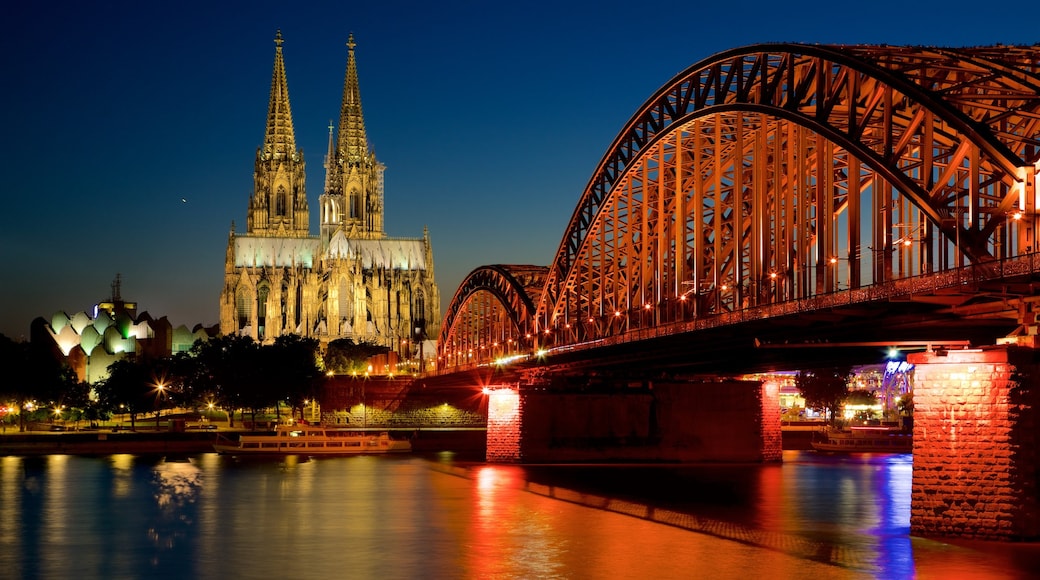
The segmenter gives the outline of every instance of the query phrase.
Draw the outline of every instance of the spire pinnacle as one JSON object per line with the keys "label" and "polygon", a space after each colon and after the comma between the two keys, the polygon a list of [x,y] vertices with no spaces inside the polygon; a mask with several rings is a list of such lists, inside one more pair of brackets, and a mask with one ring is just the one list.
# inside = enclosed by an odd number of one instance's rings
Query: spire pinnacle
{"label": "spire pinnacle", "polygon": [[330,193],[332,178],[336,161],[333,136],[334,125],[331,119],[328,126],[328,142],[327,151],[325,159],[325,168],[326,172],[323,193]]}
{"label": "spire pinnacle", "polygon": [[282,48],[284,42],[280,30],[276,34],[275,41],[276,49],[265,135],[262,154],[265,158],[272,157],[278,158],[291,157],[296,154],[296,149],[293,125]]}
{"label": "spire pinnacle", "polygon": [[347,41],[348,53],[348,60],[343,93],[337,148],[338,154],[349,165],[361,164],[368,154],[368,146],[361,104],[355,54],[354,50],[356,46],[352,32]]}

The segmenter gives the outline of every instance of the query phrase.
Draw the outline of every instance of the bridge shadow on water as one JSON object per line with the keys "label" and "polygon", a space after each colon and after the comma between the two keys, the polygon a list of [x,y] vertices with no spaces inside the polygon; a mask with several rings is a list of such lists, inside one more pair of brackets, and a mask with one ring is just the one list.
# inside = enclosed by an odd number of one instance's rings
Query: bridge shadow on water
{"label": "bridge shadow on water", "polygon": [[435,470],[479,481],[512,487],[540,496],[670,526],[834,567],[837,576],[888,578],[1034,578],[1040,567],[1040,543],[1015,544],[963,541],[939,541],[909,536],[910,496],[912,457],[908,454],[827,455],[809,451],[785,451],[783,464],[608,464],[508,465],[432,463]]}

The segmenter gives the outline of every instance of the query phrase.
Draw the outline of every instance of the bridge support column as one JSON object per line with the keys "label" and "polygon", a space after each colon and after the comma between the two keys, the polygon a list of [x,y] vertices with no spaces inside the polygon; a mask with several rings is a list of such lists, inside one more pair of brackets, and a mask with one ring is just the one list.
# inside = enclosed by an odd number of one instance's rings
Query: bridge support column
{"label": "bridge support column", "polygon": [[778,388],[776,384],[753,381],[721,380],[699,382],[655,381],[650,388],[596,392],[562,392],[528,385],[490,390],[488,397],[488,412],[486,461],[493,462],[646,461],[706,461],[729,462],[778,461],[782,458]]}
{"label": "bridge support column", "polygon": [[1038,472],[1040,466],[1040,358],[1035,350],[1012,346],[1000,346],[979,350],[917,353],[908,356],[908,361],[916,365],[914,392],[914,450],[911,509],[911,534],[938,537],[959,537],[1004,540],[1033,540],[1040,537],[1040,505],[1038,497]]}

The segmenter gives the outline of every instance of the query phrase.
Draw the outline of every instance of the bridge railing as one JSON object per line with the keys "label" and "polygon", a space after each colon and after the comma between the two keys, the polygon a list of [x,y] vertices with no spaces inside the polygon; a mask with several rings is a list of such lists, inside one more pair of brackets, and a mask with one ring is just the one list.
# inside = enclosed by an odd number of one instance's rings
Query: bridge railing
{"label": "bridge railing", "polygon": [[743,309],[710,314],[690,320],[672,322],[628,330],[614,335],[588,341],[547,347],[548,353],[573,351],[665,337],[695,331],[778,317],[796,315],[858,304],[904,298],[960,288],[970,289],[984,282],[1023,276],[1040,272],[1040,253],[1033,253],[1015,257],[988,261],[938,272],[899,279],[855,289],[837,291],[802,299],[748,307]]}
{"label": "bridge railing", "polygon": [[[792,316],[865,303],[878,302],[959,289],[973,292],[981,283],[1026,276],[1040,273],[1040,253],[1031,253],[1015,257],[992,260],[946,270],[874,284],[856,289],[835,291],[801,299],[751,306],[739,310],[715,312],[694,318],[664,321],[657,324],[633,328],[590,340],[551,345],[541,344],[548,355],[666,337],[673,335],[779,317]],[[496,365],[493,354],[487,354],[490,358],[470,359],[460,364],[453,364],[449,359],[440,363],[437,370],[425,373],[429,377]],[[527,361],[536,360],[536,346],[530,346],[530,351],[511,353],[523,355],[522,359]]]}

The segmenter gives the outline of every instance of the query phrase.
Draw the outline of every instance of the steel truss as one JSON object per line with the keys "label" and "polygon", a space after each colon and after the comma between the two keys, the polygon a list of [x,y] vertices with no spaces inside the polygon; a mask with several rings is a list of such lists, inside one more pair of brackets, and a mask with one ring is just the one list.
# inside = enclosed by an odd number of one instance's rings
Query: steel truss
{"label": "steel truss", "polygon": [[1040,46],[955,49],[861,46],[807,46],[758,45],[726,52],[691,66],[655,93],[625,126],[599,164],[577,206],[541,288],[531,292],[532,307],[494,289],[494,279],[487,279],[487,295],[498,298],[498,307],[474,300],[479,276],[463,283],[445,320],[441,351],[465,334],[478,350],[496,326],[462,332],[455,325],[479,324],[480,311],[509,319],[514,329],[529,329],[539,344],[572,344],[605,339],[628,331],[873,286],[1036,252],[1036,179],[1040,166]]}

